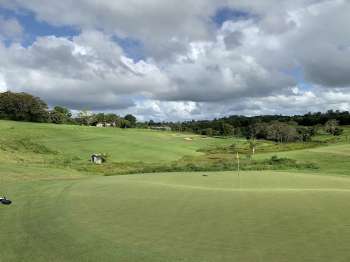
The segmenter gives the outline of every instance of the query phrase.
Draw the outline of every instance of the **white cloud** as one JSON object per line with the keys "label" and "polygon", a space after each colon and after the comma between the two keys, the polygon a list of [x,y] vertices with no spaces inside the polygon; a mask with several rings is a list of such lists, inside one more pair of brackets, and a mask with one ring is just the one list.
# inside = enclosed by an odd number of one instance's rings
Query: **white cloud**
{"label": "white cloud", "polygon": [[22,37],[23,33],[23,29],[19,22],[15,19],[13,18],[7,19],[5,18],[0,16],[0,40],[18,40]]}
{"label": "white cloud", "polygon": [[31,46],[25,48],[17,44],[8,47],[0,46],[0,54],[3,59],[0,65],[0,71],[4,75],[7,86],[16,91],[26,91],[42,97],[52,103],[58,103],[76,108],[88,107],[92,109],[103,108],[122,108],[133,105],[131,96],[140,95],[151,96],[168,85],[167,77],[155,66],[144,61],[135,62],[125,57],[120,47],[105,35],[98,32],[85,32],[71,40],[51,36],[38,38]]}
{"label": "white cloud", "polygon": [[[330,109],[349,109],[350,79],[350,26],[350,2],[345,0],[281,0],[244,1],[240,0],[185,0],[180,3],[172,0],[131,1],[85,0],[69,1],[65,0],[44,4],[39,0],[0,0],[0,5],[19,10],[23,8],[33,11],[37,18],[55,25],[75,26],[81,29],[81,34],[72,38],[49,36],[38,38],[28,48],[17,44],[6,47],[0,43],[0,88],[30,92],[43,97],[51,104],[61,104],[76,109],[86,108],[102,110],[118,110],[122,112],[132,112],[145,119],[151,118],[160,120],[171,119],[211,118],[230,114],[297,113]],[[114,39],[114,35],[138,40],[144,47],[144,60],[134,61]],[[248,13],[246,19],[227,21],[219,28],[211,20],[217,10],[225,6]],[[3,19],[8,25],[0,25],[0,35],[13,38],[24,33],[16,19]],[[306,92],[290,72],[301,70],[310,89]]]}
{"label": "white cloud", "polygon": [[0,74],[0,92],[6,92],[8,90],[7,85],[3,76]]}

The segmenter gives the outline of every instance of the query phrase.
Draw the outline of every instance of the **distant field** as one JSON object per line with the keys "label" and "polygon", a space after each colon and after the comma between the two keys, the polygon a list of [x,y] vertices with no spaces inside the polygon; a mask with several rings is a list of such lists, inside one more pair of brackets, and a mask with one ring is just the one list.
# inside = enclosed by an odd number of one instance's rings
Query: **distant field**
{"label": "distant field", "polygon": [[[209,138],[194,135],[131,129],[127,130],[58,125],[22,123],[0,120],[0,195],[4,193],[15,202],[10,206],[0,206],[1,230],[0,262],[45,261],[172,261],[204,262],[221,261],[267,261],[271,262],[308,261],[350,261],[350,221],[350,146],[345,136],[336,138],[323,135],[311,144],[300,143],[281,145],[266,141],[259,142],[256,155],[250,160],[245,154],[248,144],[246,140],[234,138],[227,139]],[[251,162],[268,163],[273,155],[293,162],[291,166],[280,164],[284,171],[244,171],[238,176],[237,172],[187,172],[109,176],[103,176],[99,169],[111,169],[128,168],[135,163],[140,166],[157,164],[168,165],[179,163],[190,167],[194,164],[219,168],[228,163],[230,168],[236,169],[233,150],[241,150],[241,169]],[[95,169],[88,159],[92,152],[108,153],[110,157],[107,164]],[[307,162],[318,168],[306,169]]]}

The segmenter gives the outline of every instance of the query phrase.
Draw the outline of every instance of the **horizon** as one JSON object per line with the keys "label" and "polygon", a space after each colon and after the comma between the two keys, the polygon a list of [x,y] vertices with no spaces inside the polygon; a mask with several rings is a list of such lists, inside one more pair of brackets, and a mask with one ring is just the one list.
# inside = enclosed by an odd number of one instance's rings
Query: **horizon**
{"label": "horizon", "polygon": [[283,115],[288,116],[332,110],[349,111],[350,87],[349,69],[350,39],[349,23],[350,2],[345,0],[306,0],[288,1],[266,0],[248,3],[240,0],[199,1],[187,0],[176,6],[172,0],[147,2],[139,1],[73,1],[64,0],[45,5],[35,0],[0,0],[0,91],[25,92],[41,97],[52,107],[58,105],[77,111],[88,108],[96,112],[112,112],[120,115],[133,114],[141,121],[172,122],[196,120],[209,120],[235,115],[240,116]]}

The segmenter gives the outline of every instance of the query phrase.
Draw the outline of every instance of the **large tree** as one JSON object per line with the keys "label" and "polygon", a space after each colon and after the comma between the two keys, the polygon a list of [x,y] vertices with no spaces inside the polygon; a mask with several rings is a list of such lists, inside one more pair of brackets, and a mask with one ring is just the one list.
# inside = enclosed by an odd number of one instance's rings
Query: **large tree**
{"label": "large tree", "polygon": [[137,121],[136,117],[130,114],[127,115],[123,118],[128,121],[129,121],[129,122],[132,128],[133,127],[135,126]]}
{"label": "large tree", "polygon": [[69,109],[64,107],[59,106],[55,106],[54,109],[49,112],[49,119],[51,123],[60,124],[68,123],[71,121],[71,117],[72,115]]}
{"label": "large tree", "polygon": [[55,106],[54,109],[55,111],[60,113],[64,115],[67,118],[71,118],[72,116],[72,115],[71,111],[67,108],[60,106]]}
{"label": "large tree", "polygon": [[267,135],[267,139],[282,143],[285,142],[292,142],[298,140],[299,138],[296,127],[289,125],[288,124],[276,121],[272,121],[268,126]]}
{"label": "large tree", "polygon": [[223,123],[222,126],[222,134],[225,136],[232,136],[234,133],[234,127],[232,125],[225,123]]}
{"label": "large tree", "polygon": [[105,121],[112,124],[113,123],[118,123],[116,122],[120,119],[118,115],[111,113],[109,113],[105,115]]}
{"label": "large tree", "polygon": [[337,120],[333,119],[330,120],[325,123],[325,129],[327,133],[328,131],[328,133],[336,136],[337,135],[341,135],[343,131],[339,126],[339,122]]}
{"label": "large tree", "polygon": [[85,125],[89,126],[90,125],[95,121],[93,113],[87,110],[83,110],[78,113],[78,117],[75,119],[77,123],[79,123],[81,125]]}
{"label": "large tree", "polygon": [[48,118],[47,104],[39,98],[26,93],[15,93],[8,91],[9,92],[0,93],[0,118],[5,119],[18,121],[41,122],[47,122]]}

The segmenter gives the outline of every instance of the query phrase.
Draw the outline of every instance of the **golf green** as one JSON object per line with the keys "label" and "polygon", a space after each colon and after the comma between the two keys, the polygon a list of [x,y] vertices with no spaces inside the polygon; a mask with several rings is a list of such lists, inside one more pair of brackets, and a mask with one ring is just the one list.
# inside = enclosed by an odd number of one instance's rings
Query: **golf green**
{"label": "golf green", "polygon": [[326,176],[280,172],[244,172],[239,176],[233,172],[218,172],[203,177],[203,173],[184,173],[106,177],[60,178],[13,183],[7,187],[13,198],[14,204],[8,207],[0,206],[0,212],[2,227],[0,237],[1,242],[0,261],[202,261],[350,261],[350,251],[348,247],[350,239],[350,179],[346,177]]}

